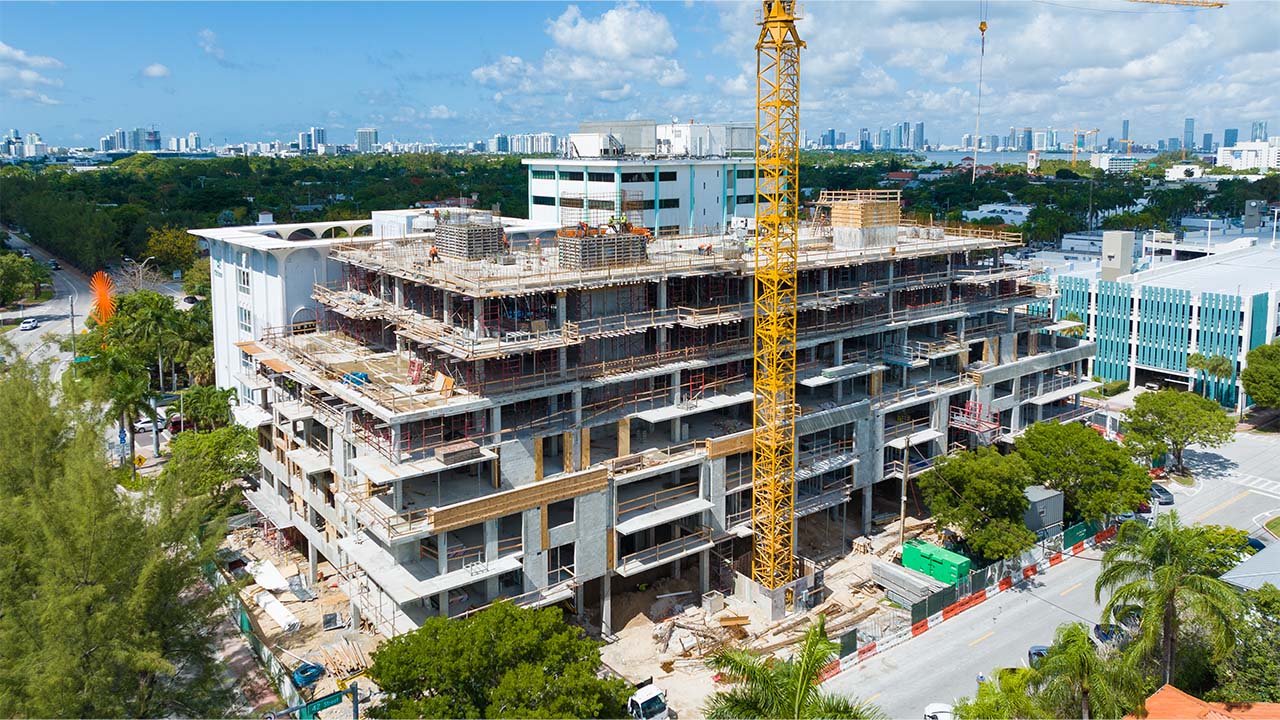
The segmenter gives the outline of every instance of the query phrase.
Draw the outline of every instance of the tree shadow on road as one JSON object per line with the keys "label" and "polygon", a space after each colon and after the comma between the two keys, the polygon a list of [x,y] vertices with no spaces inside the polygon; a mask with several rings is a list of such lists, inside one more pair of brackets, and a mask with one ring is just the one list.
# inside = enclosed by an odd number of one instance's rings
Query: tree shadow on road
{"label": "tree shadow on road", "polygon": [[1239,468],[1239,462],[1227,458],[1215,452],[1191,450],[1189,449],[1184,452],[1184,463],[1195,477],[1202,480],[1210,479],[1221,480],[1229,479]]}

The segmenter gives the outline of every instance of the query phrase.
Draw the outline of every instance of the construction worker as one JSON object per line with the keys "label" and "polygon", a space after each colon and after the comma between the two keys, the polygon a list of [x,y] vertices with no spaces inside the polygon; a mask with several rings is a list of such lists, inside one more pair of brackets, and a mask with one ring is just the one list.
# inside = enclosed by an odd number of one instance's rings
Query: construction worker
{"label": "construction worker", "polygon": [[440,262],[439,254],[437,248],[434,244],[430,247],[429,254],[430,263],[434,264]]}

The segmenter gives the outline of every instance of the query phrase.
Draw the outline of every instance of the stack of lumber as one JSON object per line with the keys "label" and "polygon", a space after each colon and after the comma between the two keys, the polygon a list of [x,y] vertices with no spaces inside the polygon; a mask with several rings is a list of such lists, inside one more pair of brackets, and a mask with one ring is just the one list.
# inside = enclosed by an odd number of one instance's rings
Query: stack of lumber
{"label": "stack of lumber", "polygon": [[364,670],[372,664],[368,653],[359,645],[348,638],[337,642],[322,646],[319,651],[328,672],[339,677],[345,677]]}

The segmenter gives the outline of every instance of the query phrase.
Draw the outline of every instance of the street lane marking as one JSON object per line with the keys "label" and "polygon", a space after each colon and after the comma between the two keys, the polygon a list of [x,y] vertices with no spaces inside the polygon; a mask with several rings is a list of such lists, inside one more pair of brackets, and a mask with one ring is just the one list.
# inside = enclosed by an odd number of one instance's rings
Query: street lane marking
{"label": "street lane marking", "polygon": [[969,643],[970,647],[973,647],[989,638],[995,634],[994,630],[989,632]]}
{"label": "street lane marking", "polygon": [[1196,518],[1195,522],[1201,522],[1220,511],[1247,497],[1251,491],[1243,491],[1235,496],[1211,508],[1200,515]]}
{"label": "street lane marking", "polygon": [[864,702],[868,703],[872,702],[879,697],[882,693],[878,692],[866,699]]}
{"label": "street lane marking", "polygon": [[1065,596],[1070,593],[1082,586],[1084,582],[1077,582],[1076,584],[1061,592],[1059,596]]}

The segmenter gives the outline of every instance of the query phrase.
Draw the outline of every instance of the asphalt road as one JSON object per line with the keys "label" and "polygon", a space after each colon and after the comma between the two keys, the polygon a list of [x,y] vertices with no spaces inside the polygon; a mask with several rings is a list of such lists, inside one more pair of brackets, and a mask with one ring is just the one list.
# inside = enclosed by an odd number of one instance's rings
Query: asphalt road
{"label": "asphalt road", "polygon": [[[60,350],[59,343],[73,332],[70,314],[73,303],[76,315],[74,333],[82,329],[90,298],[87,279],[74,270],[69,270],[64,262],[63,269],[51,272],[55,295],[49,301],[23,310],[2,313],[5,320],[33,318],[40,322],[40,328],[25,331],[15,328],[4,335],[14,346],[16,352],[34,361],[51,358],[55,360],[53,371],[55,377],[61,376],[71,362],[71,353]],[[29,250],[36,261],[46,262],[53,257],[44,250],[29,244],[12,234],[8,234],[9,246],[16,250]]]}
{"label": "asphalt road", "polygon": [[[976,690],[978,673],[990,674],[995,668],[1026,665],[1029,646],[1050,643],[1058,624],[1075,621],[1096,624],[1101,608],[1093,594],[1101,553],[1096,550],[1067,560],[1041,575],[966,612],[829,680],[824,689],[875,702],[892,718],[919,718],[928,703],[951,703],[960,696],[971,696]],[[1156,512],[1177,511],[1184,522],[1232,525],[1272,543],[1261,523],[1280,512],[1280,433],[1241,433],[1230,445],[1218,450],[1188,452],[1187,461],[1199,477],[1195,487],[1173,486],[1175,505],[1156,508]]]}

